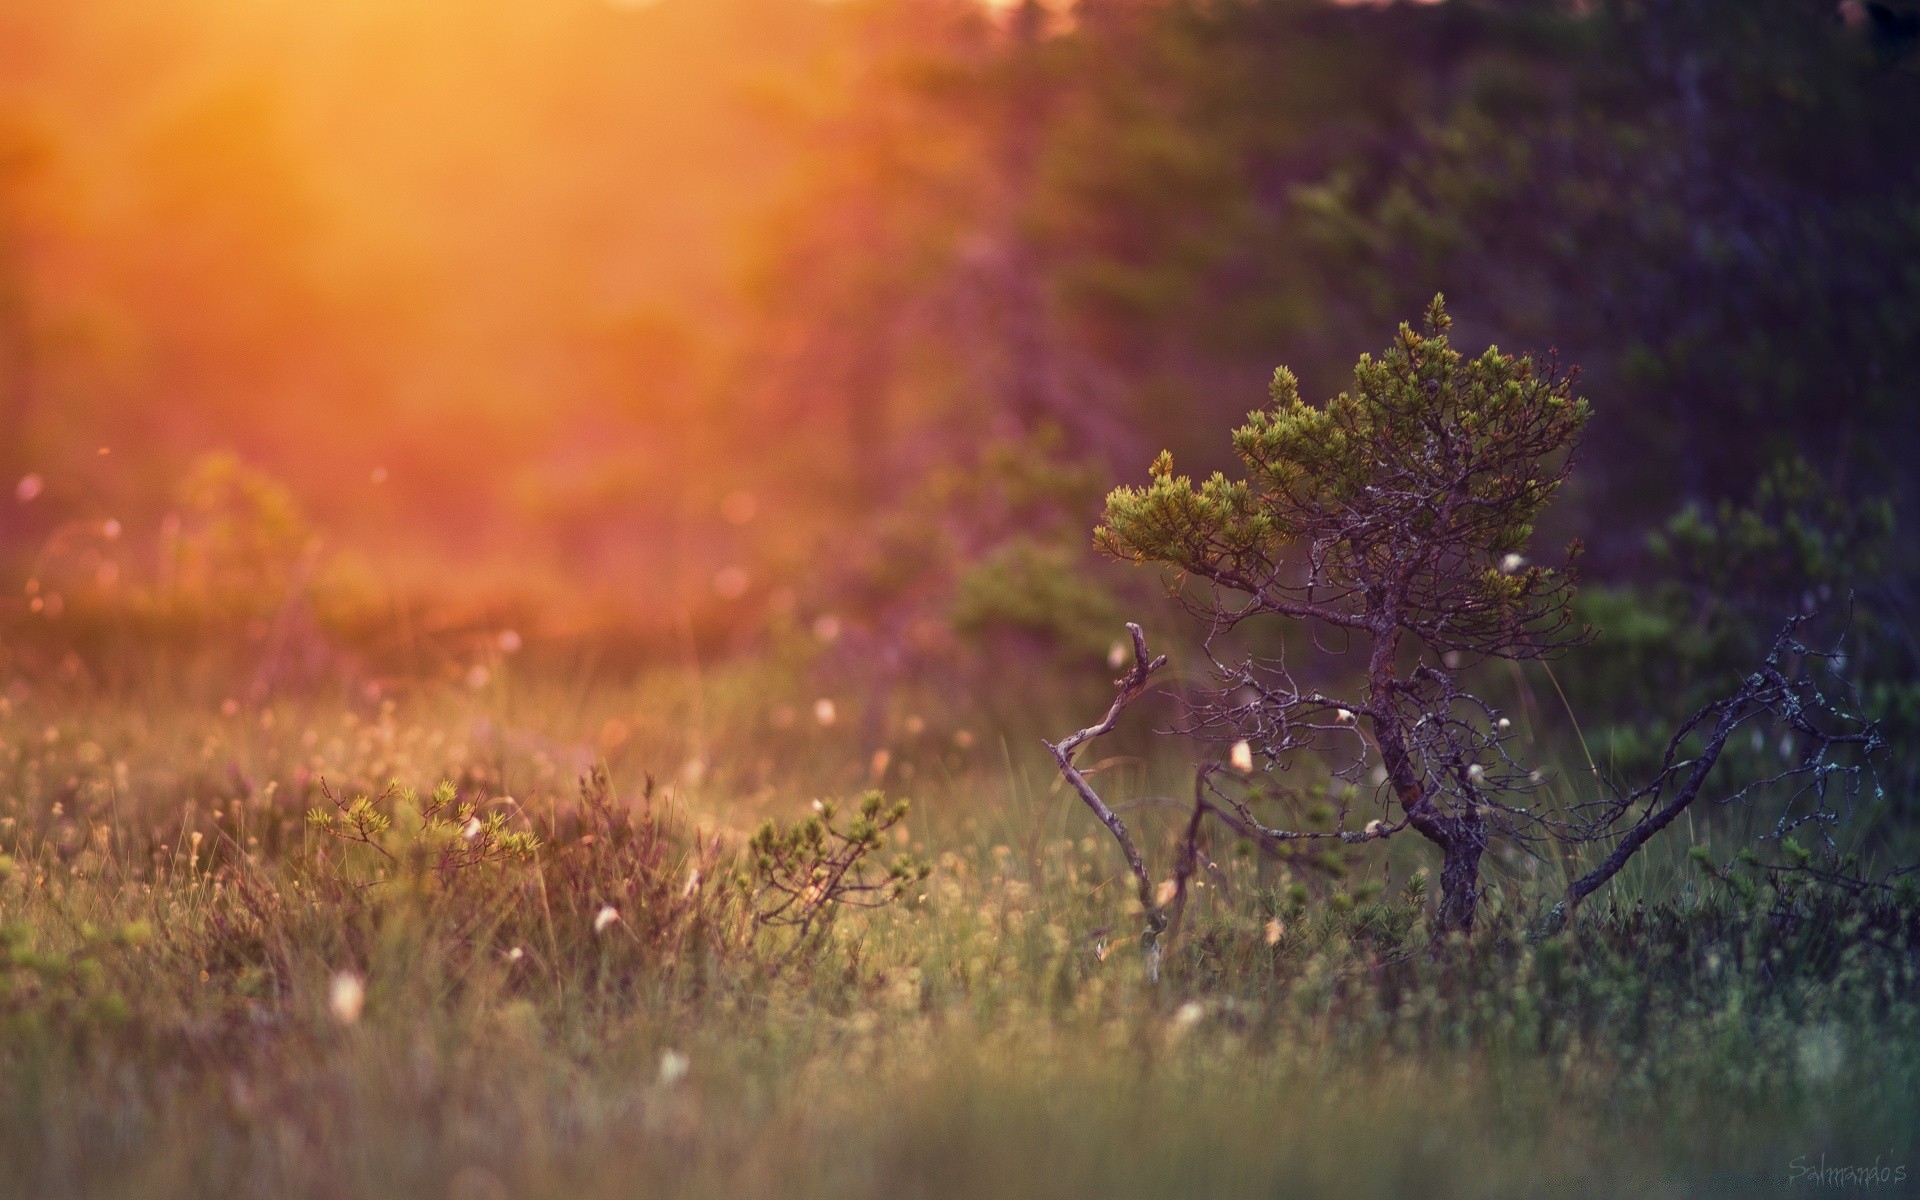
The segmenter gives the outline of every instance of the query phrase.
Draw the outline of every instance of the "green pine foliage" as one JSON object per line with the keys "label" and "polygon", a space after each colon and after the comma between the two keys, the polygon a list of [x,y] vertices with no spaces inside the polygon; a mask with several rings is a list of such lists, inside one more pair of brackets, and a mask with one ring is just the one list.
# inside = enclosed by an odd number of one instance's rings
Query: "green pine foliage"
{"label": "green pine foliage", "polygon": [[908,897],[909,889],[927,879],[932,865],[909,853],[898,854],[885,867],[877,867],[875,857],[911,809],[905,798],[889,803],[879,790],[866,792],[852,821],[839,823],[839,806],[831,800],[816,801],[814,814],[790,826],[768,819],[748,842],[745,883],[751,893],[756,926],[794,928],[801,940],[843,906],[880,907]]}
{"label": "green pine foliage", "polygon": [[1451,347],[1444,301],[1436,296],[1420,332],[1405,324],[1385,354],[1360,358],[1351,387],[1322,407],[1305,403],[1290,370],[1275,371],[1269,408],[1252,412],[1232,438],[1248,476],[1235,481],[1218,472],[1200,484],[1174,473],[1171,454],[1160,454],[1148,485],[1115,489],[1094,539],[1102,551],[1138,563],[1163,565],[1249,596],[1255,608],[1310,616],[1275,590],[1304,584],[1309,605],[1324,598],[1343,613],[1377,608],[1387,586],[1405,589],[1399,620],[1449,645],[1491,654],[1517,648],[1528,633],[1564,620],[1571,576],[1562,570],[1518,563],[1540,513],[1564,480],[1568,455],[1590,415],[1567,375],[1492,348],[1470,360]]}

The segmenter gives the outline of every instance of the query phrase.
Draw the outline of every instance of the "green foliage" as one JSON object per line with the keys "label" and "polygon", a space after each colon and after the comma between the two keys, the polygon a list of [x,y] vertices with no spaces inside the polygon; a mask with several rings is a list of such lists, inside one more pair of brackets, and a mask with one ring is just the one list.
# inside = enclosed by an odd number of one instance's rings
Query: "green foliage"
{"label": "green foliage", "polygon": [[1711,517],[1695,504],[1685,507],[1649,540],[1650,549],[1700,600],[1747,610],[1764,607],[1763,620],[1813,601],[1824,602],[1879,579],[1889,568],[1896,519],[1891,496],[1860,502],[1842,494],[1801,455],[1777,461],[1759,480],[1746,504],[1723,501]]}
{"label": "green foliage", "polygon": [[389,880],[389,869],[396,875],[425,874],[444,884],[462,873],[485,867],[533,860],[542,844],[532,831],[516,826],[517,814],[462,799],[454,783],[442,781],[427,798],[395,781],[376,799],[362,795],[344,803],[325,793],[333,808],[310,810],[306,820],[313,829],[348,844],[369,849],[376,858],[372,878],[360,874],[369,863],[343,859],[334,865],[348,882],[360,887]]}
{"label": "green foliage", "polygon": [[110,975],[108,968],[153,938],[152,926],[143,921],[132,921],[106,932],[86,923],[78,931],[78,944],[66,952],[35,949],[35,929],[20,925],[0,925],[0,1028],[17,1044],[48,1038],[84,1038],[123,1027],[134,1014],[123,989],[127,980]]}
{"label": "green foliage", "polygon": [[898,854],[882,869],[873,858],[882,850],[888,835],[906,818],[910,805],[904,798],[890,803],[877,789],[862,796],[855,816],[843,826],[837,823],[838,805],[830,800],[815,801],[815,813],[786,827],[771,819],[761,825],[748,843],[745,883],[752,896],[754,919],[759,926],[795,928],[802,939],[817,926],[827,924],[841,906],[880,907],[903,899],[931,873],[931,865],[909,853]]}
{"label": "green foliage", "polygon": [[[1447,309],[1437,295],[1428,309],[1425,335],[1406,325],[1383,356],[1359,358],[1352,388],[1318,408],[1303,401],[1291,371],[1275,371],[1271,408],[1251,413],[1232,438],[1249,478],[1234,481],[1217,472],[1197,488],[1162,452],[1145,488],[1116,488],[1093,542],[1106,552],[1136,563],[1160,563],[1252,597],[1252,610],[1302,615],[1323,596],[1334,610],[1376,612],[1391,604],[1397,620],[1441,644],[1500,654],[1565,616],[1569,577],[1518,559],[1537,518],[1565,477],[1565,460],[1588,417],[1586,402],[1573,396],[1570,379],[1493,348],[1470,360],[1449,345]],[[1274,598],[1282,588],[1297,591],[1294,604]]]}
{"label": "green foliage", "polygon": [[1121,623],[1120,609],[1112,593],[1088,574],[1083,552],[1018,536],[994,550],[960,576],[955,589],[953,621],[959,631],[976,634],[1010,628],[1037,636],[1049,644],[1084,654],[1104,654],[1111,631]]}
{"label": "green foliage", "polygon": [[1588,409],[1565,377],[1494,349],[1469,360],[1450,347],[1445,304],[1436,296],[1421,334],[1406,324],[1383,356],[1360,358],[1351,388],[1320,408],[1302,401],[1294,376],[1283,368],[1274,374],[1271,408],[1253,412],[1232,438],[1249,476],[1241,481],[1216,473],[1199,486],[1173,472],[1171,454],[1161,453],[1146,487],[1121,487],[1112,493],[1095,543],[1109,554],[1139,563],[1160,563],[1261,599],[1298,578],[1309,603],[1324,592],[1336,607],[1377,609],[1391,599],[1404,623],[1437,632],[1445,643],[1490,652],[1563,612],[1566,582],[1562,572],[1518,562],[1539,514],[1565,478],[1565,459],[1588,419]]}

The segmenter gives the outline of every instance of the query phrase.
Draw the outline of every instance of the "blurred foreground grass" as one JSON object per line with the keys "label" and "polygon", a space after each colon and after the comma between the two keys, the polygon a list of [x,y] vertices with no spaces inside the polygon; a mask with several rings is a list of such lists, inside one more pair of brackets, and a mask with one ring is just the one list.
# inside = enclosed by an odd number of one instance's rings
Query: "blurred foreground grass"
{"label": "blurred foreground grass", "polygon": [[[1567,937],[1532,946],[1518,932],[1538,867],[1513,864],[1474,940],[1427,951],[1417,860],[1367,862],[1339,882],[1296,880],[1214,847],[1222,867],[1157,984],[1144,978],[1114,851],[1023,743],[903,710],[867,730],[764,676],[663,675],[625,687],[544,686],[501,672],[467,686],[245,706],[161,683],[114,695],[10,696],[0,720],[0,1163],[7,1195],[341,1197],[1296,1195],[1338,1196],[1745,1195],[1795,1190],[1794,1164],[1905,1164],[1910,1189],[1920,1100],[1920,910],[1813,889],[1758,904],[1676,869],[1687,847],[1650,858]],[[915,799],[902,843],[938,864],[905,905],[842,912],[813,944],[759,929],[728,873],[751,825],[875,783]],[[443,779],[541,840],[538,854],[440,871],[330,839],[305,817],[327,798],[379,793],[392,779],[425,790]],[[1104,777],[1151,824],[1154,794],[1178,789],[1180,764],[1115,758]],[[595,826],[582,814],[577,778],[604,764],[627,822]]]}

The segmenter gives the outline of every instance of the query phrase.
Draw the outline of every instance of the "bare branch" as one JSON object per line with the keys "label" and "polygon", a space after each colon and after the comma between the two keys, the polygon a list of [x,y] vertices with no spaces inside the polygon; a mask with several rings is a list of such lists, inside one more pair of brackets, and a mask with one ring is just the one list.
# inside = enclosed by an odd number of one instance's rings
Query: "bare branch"
{"label": "bare branch", "polygon": [[1082,729],[1056,743],[1042,739],[1068,783],[1117,840],[1136,882],[1140,899],[1147,916],[1147,927],[1142,939],[1149,958],[1150,973],[1157,977],[1160,933],[1166,928],[1167,915],[1156,902],[1154,886],[1141,851],[1120,816],[1102,799],[1073,761],[1077,750],[1088,741],[1111,732],[1123,712],[1144,692],[1151,676],[1167,663],[1166,655],[1150,656],[1141,626],[1130,622],[1126,626],[1132,642],[1135,659],[1125,675],[1116,681],[1116,695],[1104,718],[1096,724]]}
{"label": "bare branch", "polygon": [[[1839,650],[1813,651],[1797,640],[1797,631],[1809,618],[1803,615],[1791,619],[1780,629],[1764,662],[1731,694],[1704,707],[1680,727],[1666,746],[1660,769],[1649,782],[1607,804],[1601,819],[1563,831],[1569,841],[1618,836],[1617,845],[1595,868],[1570,883],[1565,896],[1543,917],[1535,934],[1547,937],[1563,928],[1583,900],[1607,884],[1646,843],[1698,800],[1738,726],[1757,716],[1774,716],[1807,741],[1799,763],[1740,786],[1719,799],[1720,804],[1740,803],[1760,791],[1792,781],[1800,783],[1796,796],[1811,792],[1817,800],[1813,812],[1790,818],[1791,801],[1770,836],[1778,839],[1802,824],[1818,823],[1824,831],[1839,815],[1820,806],[1834,778],[1848,796],[1858,790],[1882,741],[1874,723],[1839,708],[1806,677],[1790,678],[1785,669],[1788,657],[1818,660],[1834,658]],[[1710,718],[1714,724],[1701,751],[1691,759],[1682,759],[1683,745]],[[1614,820],[1645,803],[1645,811],[1622,832],[1614,828]],[[1839,751],[1849,751],[1858,757],[1849,763],[1836,760]]]}

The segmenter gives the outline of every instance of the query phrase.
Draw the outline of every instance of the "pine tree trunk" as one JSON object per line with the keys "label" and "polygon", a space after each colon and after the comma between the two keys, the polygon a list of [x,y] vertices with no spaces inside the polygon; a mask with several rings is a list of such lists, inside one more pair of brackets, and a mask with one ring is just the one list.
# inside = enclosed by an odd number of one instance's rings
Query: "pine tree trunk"
{"label": "pine tree trunk", "polygon": [[1443,936],[1452,932],[1470,933],[1474,925],[1478,896],[1478,864],[1485,845],[1485,831],[1478,818],[1456,818],[1445,823],[1450,827],[1448,839],[1442,843],[1441,899],[1438,916],[1438,933]]}

